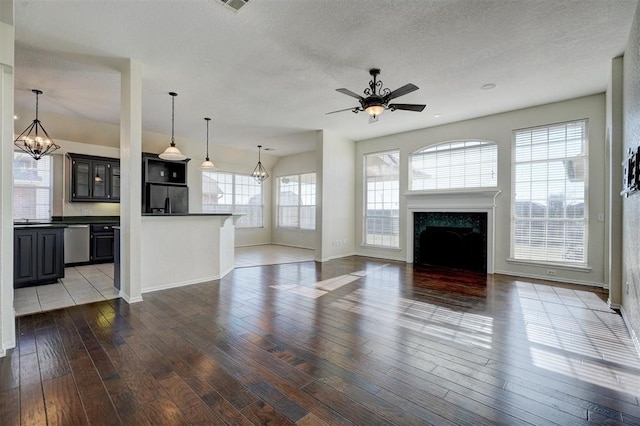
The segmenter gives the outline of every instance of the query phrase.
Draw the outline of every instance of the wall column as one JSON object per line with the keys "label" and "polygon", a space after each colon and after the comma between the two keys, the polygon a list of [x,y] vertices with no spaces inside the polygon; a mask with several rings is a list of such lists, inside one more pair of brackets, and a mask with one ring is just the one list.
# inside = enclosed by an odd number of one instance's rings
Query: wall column
{"label": "wall column", "polygon": [[606,190],[607,199],[605,204],[608,208],[606,223],[606,231],[605,240],[607,244],[605,252],[607,256],[605,260],[605,282],[609,287],[609,296],[608,303],[611,308],[620,309],[622,302],[623,289],[622,276],[622,199],[620,195],[623,170],[622,164],[623,158],[623,104],[622,100],[623,92],[623,57],[617,57],[612,60],[611,75],[607,95],[607,117],[606,152],[608,172],[605,177],[607,181]]}
{"label": "wall column", "polygon": [[141,284],[141,191],[142,179],[141,175],[142,129],[142,65],[138,60],[127,59],[121,69],[121,107],[120,130],[120,155],[122,184],[121,189],[120,214],[121,238],[121,287],[120,294],[123,299],[129,303],[142,301]]}
{"label": "wall column", "polygon": [[14,85],[14,24],[13,1],[0,1],[0,356],[5,356],[7,350],[12,348],[16,345],[13,279],[13,130],[14,103],[13,99]]}

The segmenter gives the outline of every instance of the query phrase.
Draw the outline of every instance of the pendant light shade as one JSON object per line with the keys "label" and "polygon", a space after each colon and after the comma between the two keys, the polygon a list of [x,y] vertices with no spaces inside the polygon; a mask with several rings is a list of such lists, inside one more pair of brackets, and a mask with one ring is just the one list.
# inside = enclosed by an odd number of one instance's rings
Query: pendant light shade
{"label": "pendant light shade", "polygon": [[209,156],[209,123],[211,120],[211,118],[204,118],[205,121],[206,119],[207,134],[206,141],[206,154],[205,161],[201,164],[199,168],[200,170],[211,171],[216,170],[214,163],[210,161]]}
{"label": "pendant light shade", "polygon": [[176,147],[174,135],[174,108],[175,98],[178,94],[174,92],[169,92],[169,94],[172,98],[172,109],[171,122],[172,126],[171,131],[171,141],[170,145],[163,153],[159,155],[159,158],[170,161],[178,161],[185,160],[186,156],[180,152],[180,150]]}
{"label": "pendant light shade", "polygon": [[32,91],[36,96],[36,103],[35,118],[32,122],[14,141],[15,146],[24,152],[29,154],[36,160],[38,160],[44,156],[52,153],[61,147],[54,143],[42,125],[38,118],[39,96],[43,92],[34,88]]}
{"label": "pendant light shade", "polygon": [[257,164],[252,173],[252,175],[256,180],[260,184],[265,180],[269,178],[269,175],[266,170],[261,163],[260,155],[260,151],[262,147],[262,145],[258,145],[259,151],[259,159]]}

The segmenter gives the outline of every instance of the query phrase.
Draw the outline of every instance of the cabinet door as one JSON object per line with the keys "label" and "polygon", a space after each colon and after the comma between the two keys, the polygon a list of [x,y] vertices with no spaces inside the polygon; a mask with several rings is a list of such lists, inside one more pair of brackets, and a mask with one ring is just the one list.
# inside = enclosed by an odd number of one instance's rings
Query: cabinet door
{"label": "cabinet door", "polygon": [[105,200],[109,199],[109,183],[110,163],[94,161],[92,164],[92,179],[93,190],[92,197],[94,200],[105,199]]}
{"label": "cabinet door", "polygon": [[91,190],[92,186],[91,182],[92,178],[91,161],[85,160],[72,160],[72,174],[71,178],[72,182],[72,187],[71,200],[87,200],[91,198]]}
{"label": "cabinet door", "polygon": [[100,234],[92,234],[92,262],[113,261],[114,255],[114,233]]}
{"label": "cabinet door", "polygon": [[113,201],[120,201],[120,167],[119,163],[112,163],[110,170],[110,199]]}
{"label": "cabinet door", "polygon": [[37,280],[37,231],[33,230],[14,230],[14,287],[17,288],[25,286],[29,283]]}
{"label": "cabinet door", "polygon": [[64,276],[63,229],[42,229],[38,231],[38,247],[37,252],[38,280],[55,282],[59,278]]}

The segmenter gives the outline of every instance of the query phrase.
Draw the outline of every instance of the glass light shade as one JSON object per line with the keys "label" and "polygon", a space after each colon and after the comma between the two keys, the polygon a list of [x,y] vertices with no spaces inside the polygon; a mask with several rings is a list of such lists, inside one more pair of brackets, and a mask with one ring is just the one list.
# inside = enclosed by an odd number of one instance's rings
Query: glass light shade
{"label": "glass light shade", "polygon": [[179,151],[179,150],[176,146],[172,146],[170,145],[163,153],[159,155],[159,158],[170,161],[178,161],[185,160],[187,157]]}
{"label": "glass light shade", "polygon": [[199,167],[200,170],[216,170],[216,166],[208,159],[204,161]]}
{"label": "glass light shade", "polygon": [[365,110],[369,115],[373,116],[377,116],[383,113],[385,109],[383,105],[369,105]]}

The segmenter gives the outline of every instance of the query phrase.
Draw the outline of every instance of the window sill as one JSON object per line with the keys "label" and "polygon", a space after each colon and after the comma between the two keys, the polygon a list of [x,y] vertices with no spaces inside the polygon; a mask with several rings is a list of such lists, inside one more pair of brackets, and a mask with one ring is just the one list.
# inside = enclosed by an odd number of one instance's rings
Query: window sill
{"label": "window sill", "polygon": [[562,263],[547,262],[537,261],[531,261],[509,258],[508,257],[507,262],[511,264],[515,264],[527,266],[531,266],[551,268],[572,271],[589,273],[593,269],[587,265],[573,265]]}

